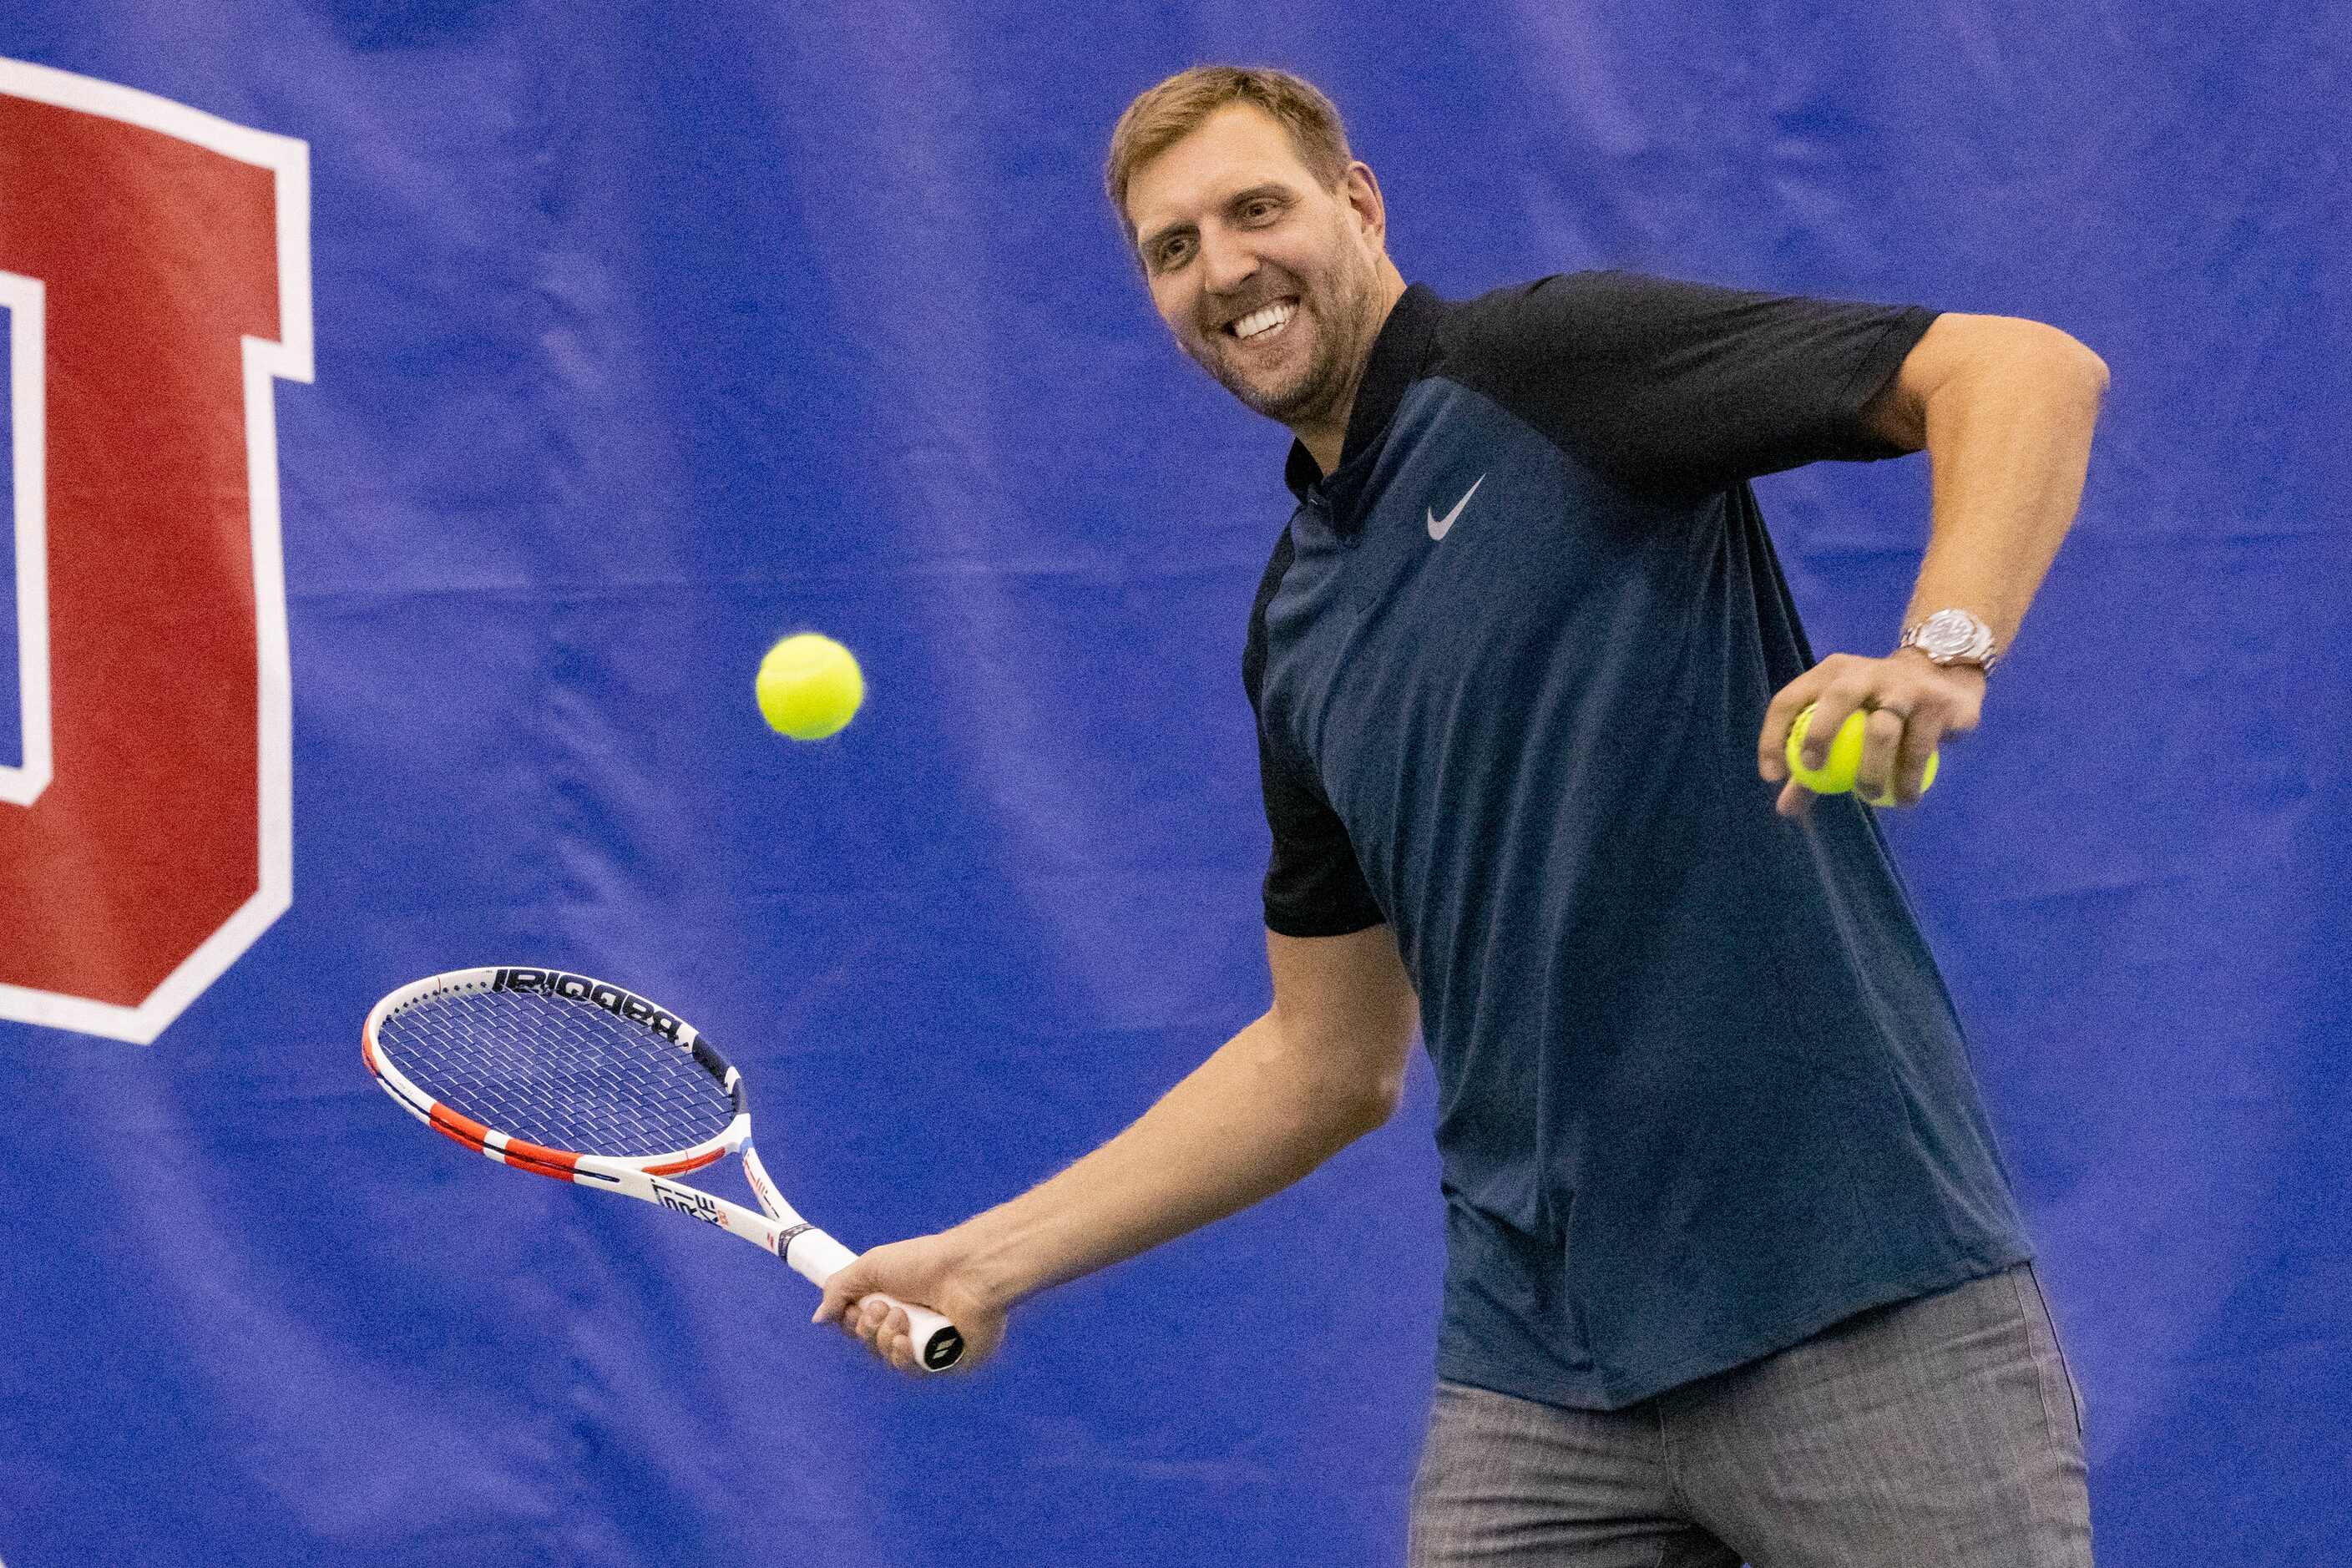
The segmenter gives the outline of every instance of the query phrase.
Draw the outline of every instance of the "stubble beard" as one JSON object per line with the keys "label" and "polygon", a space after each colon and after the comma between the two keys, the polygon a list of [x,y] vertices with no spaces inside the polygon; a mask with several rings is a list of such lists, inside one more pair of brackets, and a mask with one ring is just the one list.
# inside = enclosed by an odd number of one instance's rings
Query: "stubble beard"
{"label": "stubble beard", "polygon": [[1313,290],[1301,279],[1299,317],[1313,321],[1318,335],[1307,363],[1288,384],[1269,386],[1248,379],[1219,353],[1196,357],[1221,385],[1255,412],[1287,426],[1332,422],[1347,414],[1377,330],[1378,279],[1373,266],[1358,258],[1359,264],[1339,268],[1328,291]]}

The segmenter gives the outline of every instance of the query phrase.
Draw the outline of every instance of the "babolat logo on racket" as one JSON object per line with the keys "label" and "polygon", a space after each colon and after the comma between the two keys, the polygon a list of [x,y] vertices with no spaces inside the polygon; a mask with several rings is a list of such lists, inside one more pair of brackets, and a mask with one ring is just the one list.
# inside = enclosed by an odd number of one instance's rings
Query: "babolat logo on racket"
{"label": "babolat logo on racket", "polygon": [[492,990],[552,995],[593,1004],[676,1042],[683,1022],[638,996],[612,984],[574,973],[529,968],[501,968],[496,972]]}
{"label": "babolat logo on racket", "polygon": [[696,1190],[671,1186],[656,1179],[652,1184],[656,1198],[662,1205],[721,1227],[727,1227],[727,1219],[713,1198]]}

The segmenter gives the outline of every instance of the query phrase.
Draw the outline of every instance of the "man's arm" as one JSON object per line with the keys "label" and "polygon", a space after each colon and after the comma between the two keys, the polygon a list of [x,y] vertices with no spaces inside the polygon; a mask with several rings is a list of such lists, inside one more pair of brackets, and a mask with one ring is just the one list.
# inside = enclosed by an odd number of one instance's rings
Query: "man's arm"
{"label": "man's arm", "polygon": [[[1945,608],[1969,609],[1991,627],[1998,648],[2008,648],[2079,507],[2097,410],[2108,382],[2099,357],[2058,329],[2014,318],[1947,314],[1936,320],[1864,414],[1874,431],[1906,450],[1927,449],[1932,468],[1932,533],[1906,625]],[[1986,678],[1972,666],[1938,667],[1914,649],[1880,658],[1832,654],[1775,696],[1759,735],[1759,769],[1766,781],[1788,780],[1778,803],[1783,815],[1801,816],[1810,793],[1790,777],[1783,749],[1796,716],[1809,702],[1818,707],[1805,746],[1808,765],[1820,766],[1832,739],[1852,711],[1870,709],[1857,789],[1877,797],[1892,777],[1897,801],[1916,803],[1928,758],[1945,735],[1973,730],[1979,717]]]}
{"label": "man's arm", "polygon": [[1349,1142],[1386,1121],[1399,1099],[1418,1005],[1387,925],[1346,936],[1304,939],[1267,933],[1274,1006],[1211,1056],[1122,1133],[1030,1192],[942,1233],[875,1248],[829,1280],[815,1321],[838,1321],[903,1371],[916,1371],[903,1311],[851,1307],[874,1291],[934,1306],[959,1325],[974,1363],[995,1349],[1012,1307],[1043,1289],[1110,1265],[1247,1206],[1298,1180]]}

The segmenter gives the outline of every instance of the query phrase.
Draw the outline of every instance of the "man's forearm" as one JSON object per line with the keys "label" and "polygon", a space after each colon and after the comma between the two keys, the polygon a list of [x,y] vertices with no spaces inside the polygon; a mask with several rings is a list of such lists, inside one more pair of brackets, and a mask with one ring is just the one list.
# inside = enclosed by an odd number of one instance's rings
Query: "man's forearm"
{"label": "man's forearm", "polygon": [[1311,1055],[1290,1047],[1270,1012],[1235,1036],[1118,1136],[1019,1198],[981,1214],[948,1234],[964,1251],[963,1271],[972,1289],[993,1302],[1010,1304],[1055,1284],[1109,1265],[1245,1207],[1297,1181],[1353,1139],[1384,1121],[1394,1102],[1392,1085],[1339,1081]]}
{"label": "man's forearm", "polygon": [[2094,353],[2056,330],[2014,321],[2010,343],[1992,342],[1969,357],[1923,401],[1923,434],[1933,473],[1932,535],[1905,623],[1909,626],[1945,607],[1972,610],[1988,624],[2000,647],[2009,647],[2079,507],[2098,407],[2106,384],[2105,368]]}

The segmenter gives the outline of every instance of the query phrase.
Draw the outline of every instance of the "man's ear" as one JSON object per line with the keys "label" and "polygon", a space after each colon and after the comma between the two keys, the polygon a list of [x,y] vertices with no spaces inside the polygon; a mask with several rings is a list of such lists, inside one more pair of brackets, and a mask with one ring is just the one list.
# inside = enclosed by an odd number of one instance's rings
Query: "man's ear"
{"label": "man's ear", "polygon": [[1360,225],[1384,251],[1385,231],[1385,205],[1375,174],[1361,160],[1350,163],[1339,194],[1356,215]]}

